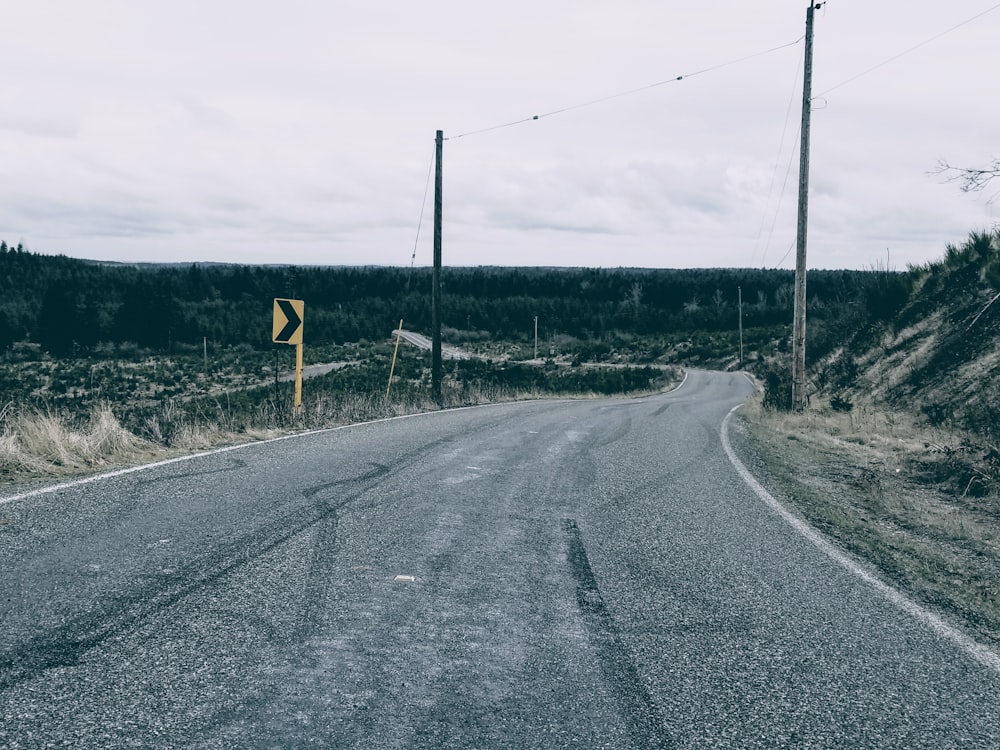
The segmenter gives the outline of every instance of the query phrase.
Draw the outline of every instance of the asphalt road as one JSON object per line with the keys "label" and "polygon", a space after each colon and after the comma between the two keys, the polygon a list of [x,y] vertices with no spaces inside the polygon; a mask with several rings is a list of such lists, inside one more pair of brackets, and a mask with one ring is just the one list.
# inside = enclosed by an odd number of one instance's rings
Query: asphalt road
{"label": "asphalt road", "polygon": [[822,553],[747,487],[721,449],[720,424],[751,389],[741,375],[693,373],[679,391],[641,400],[520,403],[418,416],[249,446],[6,502],[0,499],[0,747],[283,748],[907,748],[1000,747],[1000,676]]}

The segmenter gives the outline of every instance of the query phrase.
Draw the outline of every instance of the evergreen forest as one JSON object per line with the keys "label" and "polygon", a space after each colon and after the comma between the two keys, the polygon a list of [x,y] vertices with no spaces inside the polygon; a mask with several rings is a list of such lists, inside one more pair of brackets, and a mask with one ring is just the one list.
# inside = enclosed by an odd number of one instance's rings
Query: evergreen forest
{"label": "evergreen forest", "polygon": [[[402,318],[406,329],[430,333],[431,268],[259,266],[197,263],[180,265],[118,264],[39,254],[1,242],[0,247],[0,352],[43,352],[53,357],[113,356],[123,345],[156,353],[247,346],[260,350],[271,348],[272,298],[285,297],[305,300],[305,338],[310,345],[386,340]],[[635,360],[723,366],[738,363],[741,309],[745,359],[753,361],[787,349],[793,302],[793,275],[791,271],[758,269],[632,269],[479,267],[443,269],[443,321],[446,343],[493,340],[528,343],[533,340],[535,316],[543,345],[594,362],[631,343]],[[812,271],[809,276],[810,352],[819,357],[847,334],[872,319],[892,315],[906,299],[905,275],[874,269],[870,271]]]}

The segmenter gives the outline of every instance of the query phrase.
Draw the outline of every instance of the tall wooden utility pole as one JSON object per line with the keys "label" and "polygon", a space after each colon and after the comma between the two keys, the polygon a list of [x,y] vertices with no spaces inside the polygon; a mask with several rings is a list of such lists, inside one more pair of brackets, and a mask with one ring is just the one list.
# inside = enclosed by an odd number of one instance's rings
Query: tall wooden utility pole
{"label": "tall wooden utility pole", "polygon": [[807,10],[804,65],[799,182],[796,267],[794,303],[792,373],[792,408],[800,411],[805,405],[806,362],[805,355],[806,325],[806,259],[807,237],[811,103],[811,91],[814,11],[823,5],[812,0]]}
{"label": "tall wooden utility pole", "polygon": [[744,364],[743,328],[743,314],[742,291],[741,287],[738,287],[738,304],[739,326],[739,365],[741,369]]}
{"label": "tall wooden utility pole", "polygon": [[440,404],[442,396],[441,290],[442,242],[442,178],[443,132],[439,129],[436,133],[434,222],[432,290],[432,370],[431,374],[432,394],[435,400]]}

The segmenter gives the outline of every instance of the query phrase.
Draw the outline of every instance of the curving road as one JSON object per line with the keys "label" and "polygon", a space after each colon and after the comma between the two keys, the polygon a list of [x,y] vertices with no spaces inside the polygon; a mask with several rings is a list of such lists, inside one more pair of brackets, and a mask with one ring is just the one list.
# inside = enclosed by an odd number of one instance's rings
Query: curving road
{"label": "curving road", "polygon": [[0,502],[0,747],[287,748],[932,748],[1000,746],[1000,675],[825,555],[747,487],[721,448],[720,424],[751,390],[742,375],[695,373],[674,393],[645,399],[521,403],[424,415],[258,444]]}

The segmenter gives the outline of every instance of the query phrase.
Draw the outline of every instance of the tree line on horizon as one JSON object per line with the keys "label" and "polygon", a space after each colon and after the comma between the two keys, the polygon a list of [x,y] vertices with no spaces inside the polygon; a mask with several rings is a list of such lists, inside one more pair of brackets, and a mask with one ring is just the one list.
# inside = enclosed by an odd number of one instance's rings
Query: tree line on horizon
{"label": "tree line on horizon", "polygon": [[[402,318],[407,329],[429,332],[431,324],[431,268],[270,266],[227,264],[127,264],[92,261],[36,253],[0,242],[0,353],[25,341],[54,356],[89,355],[108,345],[130,344],[157,352],[200,345],[270,347],[272,300],[278,296],[305,300],[305,340],[315,344],[338,344],[387,338]],[[744,329],[780,333],[792,320],[793,272],[774,269],[697,269],[458,267],[443,270],[443,325],[460,336],[492,337],[509,341],[529,341],[537,315],[540,333],[597,341],[617,336],[684,336],[686,332],[736,332],[741,298]],[[816,271],[809,272],[809,323],[818,338],[812,349],[847,325],[894,313],[906,299],[905,274],[888,271]]]}

